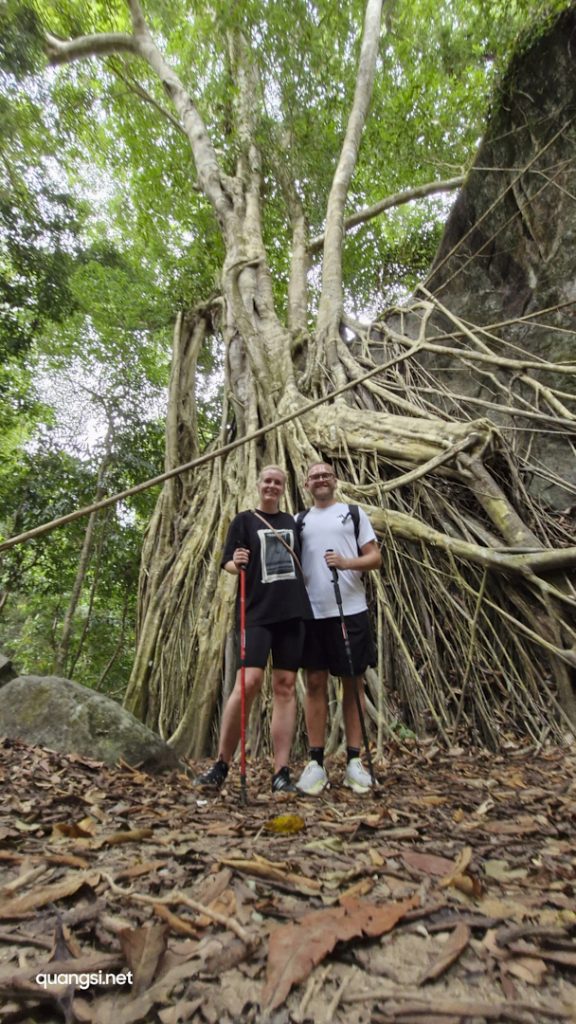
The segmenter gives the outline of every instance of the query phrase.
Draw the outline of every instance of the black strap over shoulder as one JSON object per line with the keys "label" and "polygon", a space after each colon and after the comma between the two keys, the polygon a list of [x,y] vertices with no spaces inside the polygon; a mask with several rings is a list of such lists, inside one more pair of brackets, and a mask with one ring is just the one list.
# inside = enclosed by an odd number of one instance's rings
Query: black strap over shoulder
{"label": "black strap over shoulder", "polygon": [[300,538],[302,534],[303,524],[304,519],[309,513],[310,509],[307,509],[297,514],[296,519],[296,526],[298,537]]}

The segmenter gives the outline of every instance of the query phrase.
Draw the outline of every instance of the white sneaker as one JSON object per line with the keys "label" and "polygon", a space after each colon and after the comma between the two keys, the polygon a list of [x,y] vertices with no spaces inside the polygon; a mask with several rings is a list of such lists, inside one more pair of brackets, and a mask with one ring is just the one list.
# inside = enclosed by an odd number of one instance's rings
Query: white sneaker
{"label": "white sneaker", "polygon": [[328,777],[324,768],[318,764],[315,760],[311,760],[306,766],[296,784],[298,791],[307,795],[318,795],[328,784]]}
{"label": "white sneaker", "polygon": [[372,781],[371,777],[362,764],[360,758],[353,758],[347,765],[344,781],[344,785],[350,788],[355,792],[359,794],[368,792],[372,786]]}

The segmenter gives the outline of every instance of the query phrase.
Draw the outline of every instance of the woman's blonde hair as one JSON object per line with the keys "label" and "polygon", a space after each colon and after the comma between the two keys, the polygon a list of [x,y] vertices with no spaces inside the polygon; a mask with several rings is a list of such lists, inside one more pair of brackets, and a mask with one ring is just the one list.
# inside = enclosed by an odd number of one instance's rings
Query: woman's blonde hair
{"label": "woman's blonde hair", "polygon": [[283,478],[285,484],[287,480],[287,476],[286,471],[277,465],[273,464],[270,464],[263,467],[260,471],[257,482],[261,481],[265,473],[270,470],[274,470],[280,473]]}

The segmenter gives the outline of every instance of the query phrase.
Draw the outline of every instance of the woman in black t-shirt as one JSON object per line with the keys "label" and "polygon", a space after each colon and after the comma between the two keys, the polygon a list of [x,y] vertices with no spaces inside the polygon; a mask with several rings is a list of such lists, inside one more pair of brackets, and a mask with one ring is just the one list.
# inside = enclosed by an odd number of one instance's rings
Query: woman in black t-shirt
{"label": "woman in black t-shirt", "polygon": [[[297,670],[300,666],[304,633],[303,621],[312,615],[302,575],[299,542],[293,517],[279,510],[279,503],[285,489],[286,475],[278,466],[265,466],[258,480],[258,509],[239,513],[231,523],[223,553],[222,568],[237,576],[243,566],[246,573],[246,629],[245,686],[247,715],[261,687],[268,658],[272,652],[273,671],[272,675],[273,701],[271,732],[275,766],[272,784],[273,791],[295,792],[288,765],[296,721],[296,703],[295,684]],[[223,784],[240,737],[240,711],[241,703],[240,670],[234,688],[224,708],[217,763],[196,780],[203,786],[219,789]]]}

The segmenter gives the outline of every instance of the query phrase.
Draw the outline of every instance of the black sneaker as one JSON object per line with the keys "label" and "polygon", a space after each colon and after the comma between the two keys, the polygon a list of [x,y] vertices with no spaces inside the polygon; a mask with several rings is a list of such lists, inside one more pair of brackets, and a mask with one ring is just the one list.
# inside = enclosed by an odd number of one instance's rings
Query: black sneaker
{"label": "black sneaker", "polygon": [[272,792],[297,793],[298,791],[296,786],[290,777],[290,772],[288,767],[284,765],[278,772],[273,775],[272,782]]}
{"label": "black sneaker", "polygon": [[216,789],[220,789],[226,780],[229,769],[228,764],[222,760],[218,760],[210,769],[196,777],[196,784],[202,787]]}

